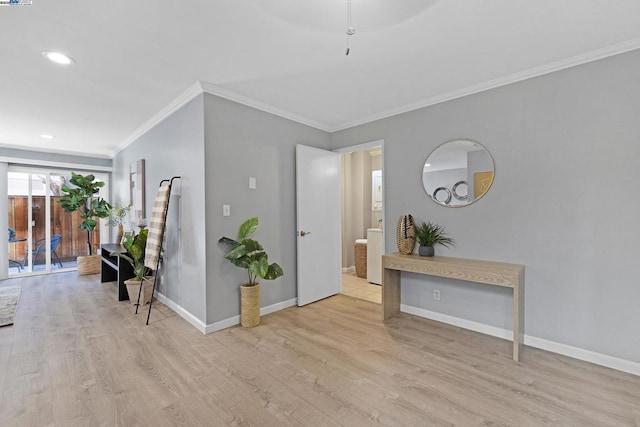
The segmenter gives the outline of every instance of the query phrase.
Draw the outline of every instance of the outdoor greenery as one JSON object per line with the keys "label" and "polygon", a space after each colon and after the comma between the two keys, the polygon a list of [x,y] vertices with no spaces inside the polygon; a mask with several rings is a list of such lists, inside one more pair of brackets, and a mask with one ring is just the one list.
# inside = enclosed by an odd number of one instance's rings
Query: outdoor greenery
{"label": "outdoor greenery", "polygon": [[244,222],[239,229],[237,241],[226,237],[220,238],[218,242],[231,246],[231,249],[225,254],[225,258],[230,261],[233,265],[247,270],[249,280],[248,285],[253,286],[257,285],[256,279],[259,278],[267,280],[273,280],[283,275],[284,273],[281,267],[276,263],[268,264],[268,256],[261,244],[255,240],[247,238],[256,231],[259,222],[257,216]]}
{"label": "outdoor greenery", "polygon": [[59,199],[59,203],[65,212],[70,213],[81,210],[81,219],[80,228],[87,231],[87,236],[88,254],[92,256],[92,249],[91,234],[98,223],[97,218],[105,218],[109,216],[109,212],[111,205],[99,196],[95,196],[106,183],[96,180],[94,175],[88,175],[84,176],[72,172],[72,177],[69,181],[74,186],[72,187],[66,185],[61,188],[62,192],[66,194]]}
{"label": "outdoor greenery", "polygon": [[440,244],[446,247],[450,245],[454,245],[455,242],[452,238],[448,237],[444,231],[444,227],[430,222],[427,223],[423,222],[415,227],[416,240],[420,246],[430,246],[432,247],[437,244]]}

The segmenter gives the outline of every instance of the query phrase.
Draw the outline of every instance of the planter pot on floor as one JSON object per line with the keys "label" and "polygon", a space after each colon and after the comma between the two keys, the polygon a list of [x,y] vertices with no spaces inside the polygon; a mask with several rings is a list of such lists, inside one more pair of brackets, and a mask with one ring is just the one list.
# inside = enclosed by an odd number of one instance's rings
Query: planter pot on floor
{"label": "planter pot on floor", "polygon": [[88,255],[86,256],[77,256],[77,270],[79,275],[85,275],[96,274],[100,273],[101,269],[101,255]]}
{"label": "planter pot on floor", "polygon": [[153,282],[145,281],[133,278],[125,281],[125,283],[129,297],[129,299],[132,304],[136,304],[138,297],[141,283],[143,283],[143,289],[140,295],[140,304],[143,305],[148,303],[151,301],[153,288]]}
{"label": "planter pot on floor", "polygon": [[241,285],[241,312],[240,321],[242,326],[248,328],[257,326],[260,322],[260,285],[258,284],[251,286],[245,285]]}

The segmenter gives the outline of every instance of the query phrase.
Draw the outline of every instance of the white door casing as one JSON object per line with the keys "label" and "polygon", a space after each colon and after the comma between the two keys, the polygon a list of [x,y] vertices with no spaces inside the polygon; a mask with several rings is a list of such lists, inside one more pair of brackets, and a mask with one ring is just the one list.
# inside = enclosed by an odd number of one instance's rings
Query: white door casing
{"label": "white door casing", "polygon": [[341,260],[340,241],[341,237],[340,174],[339,154],[320,149],[297,144],[296,151],[297,237],[297,275],[298,305],[302,306],[339,293],[341,289]]}

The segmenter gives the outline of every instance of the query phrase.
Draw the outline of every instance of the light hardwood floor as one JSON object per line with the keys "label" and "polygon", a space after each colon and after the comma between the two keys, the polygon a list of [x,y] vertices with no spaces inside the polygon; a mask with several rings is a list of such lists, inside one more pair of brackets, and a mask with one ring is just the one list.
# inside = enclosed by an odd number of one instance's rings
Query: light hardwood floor
{"label": "light hardwood floor", "polygon": [[640,426],[640,378],[525,346],[520,363],[511,361],[510,342],[405,314],[380,322],[380,305],[340,295],[300,308],[294,307],[262,317],[262,325],[251,330],[234,327],[205,336],[161,304],[153,313],[151,326],[144,326],[144,314],[134,315],[131,304],[116,301],[114,283],[100,284],[97,277],[66,273],[18,280],[24,284],[14,326],[0,328],[0,426],[172,426],[176,425],[341,426],[397,425],[401,426],[482,425],[536,426],[545,425],[580,426]]}

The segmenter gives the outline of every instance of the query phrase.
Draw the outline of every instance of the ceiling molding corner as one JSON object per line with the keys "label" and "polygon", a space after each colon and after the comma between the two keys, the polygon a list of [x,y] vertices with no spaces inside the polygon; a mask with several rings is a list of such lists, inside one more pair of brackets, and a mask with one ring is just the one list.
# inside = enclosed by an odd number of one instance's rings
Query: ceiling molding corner
{"label": "ceiling molding corner", "polygon": [[360,119],[344,123],[334,128],[328,129],[331,133],[343,130],[375,121],[445,102],[515,83],[566,69],[603,59],[635,50],[640,49],[640,38],[630,40],[581,54],[529,69],[503,77],[495,79],[425,99],[414,103],[408,104]]}
{"label": "ceiling molding corner", "polygon": [[203,92],[207,93],[257,109],[298,123],[324,131],[330,132],[330,127],[322,123],[306,118],[285,110],[257,100],[228,90],[207,82],[201,82]]}
{"label": "ceiling molding corner", "polygon": [[127,137],[118,146],[111,156],[112,159],[114,157],[120,152],[155,126],[198,96],[203,93],[202,82],[196,81],[167,105],[163,108]]}

